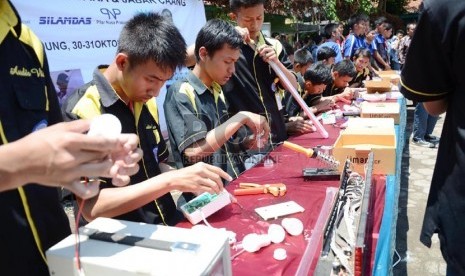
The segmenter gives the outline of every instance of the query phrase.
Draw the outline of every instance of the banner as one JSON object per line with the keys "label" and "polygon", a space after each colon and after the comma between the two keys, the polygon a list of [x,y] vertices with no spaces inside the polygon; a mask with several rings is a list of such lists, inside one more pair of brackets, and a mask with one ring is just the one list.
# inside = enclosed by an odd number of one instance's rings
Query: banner
{"label": "banner", "polygon": [[[64,99],[78,87],[92,79],[93,70],[99,65],[112,63],[116,53],[118,36],[124,24],[137,13],[151,11],[160,13],[171,18],[186,40],[187,45],[193,44],[199,30],[206,23],[204,6],[202,0],[43,0],[39,1],[23,0],[12,0],[21,17],[23,23],[29,26],[43,42],[48,58],[51,73],[60,101]],[[166,86],[157,98],[160,115],[162,131],[166,131],[163,109],[163,103],[166,91]],[[177,73],[166,85],[168,86],[183,75],[187,69]]]}

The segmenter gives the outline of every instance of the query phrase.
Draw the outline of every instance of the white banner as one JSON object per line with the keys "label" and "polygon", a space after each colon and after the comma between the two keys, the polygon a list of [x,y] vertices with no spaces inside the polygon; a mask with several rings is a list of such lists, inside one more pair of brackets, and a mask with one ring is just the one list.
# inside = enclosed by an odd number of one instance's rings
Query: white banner
{"label": "white banner", "polygon": [[[193,44],[198,31],[206,23],[204,6],[202,0],[42,0],[38,1],[24,0],[12,0],[20,15],[23,23],[28,25],[38,36],[44,44],[52,74],[52,78],[56,86],[59,96],[65,98],[76,88],[92,79],[92,72],[99,64],[110,64],[115,56],[118,36],[124,24],[137,13],[142,12],[155,11],[172,17],[174,23],[183,35],[188,45]],[[166,91],[164,88],[157,100],[160,113],[162,131],[166,130],[162,105]],[[179,74],[166,84],[171,84],[175,79],[179,78]]]}

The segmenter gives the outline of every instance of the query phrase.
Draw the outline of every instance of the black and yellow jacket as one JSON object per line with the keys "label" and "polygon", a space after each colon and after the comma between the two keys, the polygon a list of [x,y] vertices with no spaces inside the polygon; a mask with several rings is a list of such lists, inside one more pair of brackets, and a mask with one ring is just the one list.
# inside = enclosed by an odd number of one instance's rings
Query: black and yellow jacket
{"label": "black and yellow jacket", "polygon": [[[154,98],[146,103],[134,103],[133,112],[118,96],[111,85],[101,73],[108,67],[106,66],[100,66],[94,71],[93,80],[77,90],[63,103],[62,109],[65,120],[72,120],[82,118],[91,118],[104,113],[109,113],[115,115],[121,121],[123,133],[133,133],[138,135],[140,141],[139,145],[144,154],[142,159],[139,163],[140,169],[135,175],[131,176],[131,180],[129,185],[136,185],[141,182],[160,174],[159,163],[167,160],[169,154],[167,146],[162,136],[158,121],[158,112],[155,100]],[[159,224],[174,225],[183,217],[177,210],[171,194],[168,193],[146,205],[133,211],[114,218],[132,221]],[[106,179],[106,184],[102,184],[100,188],[114,188],[110,179]]]}
{"label": "black and yellow jacket", "polygon": [[[42,43],[28,27],[22,24],[19,16],[9,1],[0,1],[0,137],[1,145],[18,140],[34,131],[56,123],[62,120],[56,93],[50,78],[47,62]],[[0,233],[0,275],[49,275],[45,255],[46,250],[70,234],[69,222],[58,199],[58,192],[57,188],[51,188],[31,183],[20,188],[0,193],[0,218],[2,222]]]}

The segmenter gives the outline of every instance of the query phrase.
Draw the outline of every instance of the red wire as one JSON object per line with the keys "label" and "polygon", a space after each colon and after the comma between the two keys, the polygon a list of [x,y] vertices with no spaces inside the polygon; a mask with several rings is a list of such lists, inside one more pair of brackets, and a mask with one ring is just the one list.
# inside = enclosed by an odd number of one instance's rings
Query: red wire
{"label": "red wire", "polygon": [[84,198],[79,206],[79,207],[77,215],[75,219],[75,253],[76,263],[78,271],[81,271],[80,252],[80,244],[79,227],[80,217],[81,219],[83,207],[85,203],[85,202]]}
{"label": "red wire", "polygon": [[[80,273],[81,271],[80,252],[80,243],[79,228],[79,224],[82,214],[83,207],[85,203],[85,199],[82,199],[81,204],[79,204],[79,207],[77,215],[75,219],[75,256],[77,268]],[[85,177],[83,177],[81,181],[82,182],[87,186],[89,182],[89,178]]]}

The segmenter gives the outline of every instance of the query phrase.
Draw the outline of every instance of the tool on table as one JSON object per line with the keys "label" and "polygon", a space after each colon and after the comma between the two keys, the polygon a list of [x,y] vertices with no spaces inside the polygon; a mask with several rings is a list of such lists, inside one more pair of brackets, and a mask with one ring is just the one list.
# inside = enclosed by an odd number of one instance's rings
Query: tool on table
{"label": "tool on table", "polygon": [[240,189],[235,189],[233,193],[237,196],[244,195],[265,194],[269,193],[276,197],[279,196],[284,196],[286,192],[286,185],[282,183],[268,184],[245,183],[240,183],[239,185]]}
{"label": "tool on table", "polygon": [[304,180],[311,181],[335,181],[340,180],[340,173],[336,170],[332,168],[304,168],[303,170],[303,174]]}
{"label": "tool on table", "polygon": [[334,168],[338,167],[340,163],[331,156],[329,156],[325,154],[317,149],[315,149],[305,148],[292,142],[284,141],[283,146],[294,151],[299,152],[304,154],[308,157],[318,159],[324,162]]}

